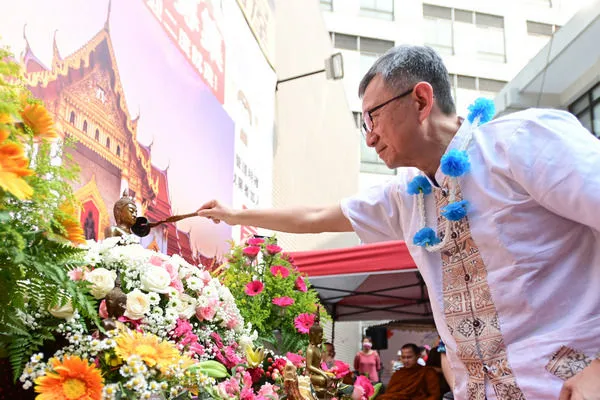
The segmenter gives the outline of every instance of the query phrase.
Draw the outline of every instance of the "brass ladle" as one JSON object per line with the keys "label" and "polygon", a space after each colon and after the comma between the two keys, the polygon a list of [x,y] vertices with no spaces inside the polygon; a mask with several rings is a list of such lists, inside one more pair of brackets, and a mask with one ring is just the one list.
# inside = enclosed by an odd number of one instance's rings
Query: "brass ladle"
{"label": "brass ladle", "polygon": [[151,222],[145,217],[141,216],[137,218],[135,223],[131,227],[131,231],[136,235],[140,237],[144,237],[148,235],[151,229],[159,225],[166,223],[171,223],[179,221],[188,218],[192,217],[197,216],[197,212],[187,214],[171,216],[161,221]]}

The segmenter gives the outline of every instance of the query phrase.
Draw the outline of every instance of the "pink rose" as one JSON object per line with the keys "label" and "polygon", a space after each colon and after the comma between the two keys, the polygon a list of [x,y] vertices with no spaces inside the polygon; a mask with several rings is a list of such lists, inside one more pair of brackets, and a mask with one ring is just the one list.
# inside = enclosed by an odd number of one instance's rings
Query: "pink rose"
{"label": "pink rose", "polygon": [[243,253],[248,257],[253,259],[254,258],[257,256],[260,251],[260,247],[256,246],[249,246],[243,249]]}
{"label": "pink rose", "polygon": [[157,266],[161,266],[163,262],[163,260],[161,257],[154,255],[152,256],[151,256],[148,262],[152,265]]}
{"label": "pink rose", "polygon": [[107,310],[106,301],[104,300],[102,300],[99,306],[99,316],[104,319],[109,318],[109,316]]}
{"label": "pink rose", "polygon": [[354,385],[356,389],[357,385],[358,387],[362,388],[364,392],[364,396],[369,399],[374,393],[374,388],[372,384],[368,378],[365,376],[361,375],[356,378]]}
{"label": "pink rose", "polygon": [[288,269],[285,267],[281,265],[275,265],[270,268],[270,273],[271,271],[272,275],[276,276],[280,275],[283,279],[284,278],[288,277],[290,273]]}
{"label": "pink rose", "polygon": [[294,299],[291,298],[286,296],[282,296],[284,297],[279,297],[273,298],[272,303],[281,307],[286,307],[291,305],[294,304]]}
{"label": "pink rose", "polygon": [[286,354],[286,358],[293,364],[297,367],[303,367],[304,365],[305,358],[298,354],[289,352]]}
{"label": "pink rose", "polygon": [[263,291],[264,287],[263,283],[257,280],[247,283],[244,292],[249,296],[255,296],[259,294]]}
{"label": "pink rose", "polygon": [[68,275],[71,280],[76,281],[82,280],[84,277],[84,272],[82,268],[80,267],[78,267],[68,272]]}
{"label": "pink rose", "polygon": [[266,245],[266,247],[265,247],[268,253],[272,255],[276,254],[282,251],[282,249],[280,246],[276,245]]}
{"label": "pink rose", "polygon": [[296,279],[295,284],[295,288],[300,291],[303,292],[307,292],[307,286],[303,278],[303,277],[300,276]]}

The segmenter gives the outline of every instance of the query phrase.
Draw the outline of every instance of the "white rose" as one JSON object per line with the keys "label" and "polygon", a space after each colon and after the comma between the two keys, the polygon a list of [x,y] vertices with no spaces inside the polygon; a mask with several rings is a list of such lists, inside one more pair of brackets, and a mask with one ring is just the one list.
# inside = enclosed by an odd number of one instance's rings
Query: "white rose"
{"label": "white rose", "polygon": [[64,306],[57,305],[53,307],[48,310],[50,314],[57,318],[61,318],[66,320],[70,320],[73,316],[74,314],[74,310],[71,301],[69,300]]}
{"label": "white rose", "polygon": [[116,278],[116,274],[114,271],[110,271],[104,268],[96,268],[90,272],[85,275],[85,279],[93,284],[92,285],[90,291],[93,296],[97,299],[101,299],[105,297],[114,287]]}
{"label": "white rose", "polygon": [[180,294],[180,304],[176,309],[179,314],[179,317],[185,319],[189,320],[194,314],[195,316],[195,312],[197,305],[196,300],[192,297],[186,294]]}
{"label": "white rose", "polygon": [[169,293],[169,286],[171,282],[171,278],[168,272],[164,268],[157,266],[148,266],[142,274],[140,278],[141,284],[141,288],[145,290],[160,293]]}
{"label": "white rose", "polygon": [[124,315],[130,319],[137,320],[143,318],[150,310],[150,301],[147,295],[142,292],[138,289],[134,289],[134,290],[127,294],[127,299],[126,310]]}

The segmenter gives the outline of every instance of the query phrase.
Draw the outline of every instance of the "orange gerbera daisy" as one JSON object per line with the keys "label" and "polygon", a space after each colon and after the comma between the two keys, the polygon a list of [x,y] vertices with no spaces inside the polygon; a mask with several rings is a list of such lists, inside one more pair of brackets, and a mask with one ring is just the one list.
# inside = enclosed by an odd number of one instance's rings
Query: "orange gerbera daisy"
{"label": "orange gerbera daisy", "polygon": [[150,367],[156,366],[164,373],[165,369],[170,365],[178,362],[181,357],[180,353],[174,345],[161,339],[154,335],[135,331],[123,332],[116,340],[115,352],[121,359],[126,360],[133,356],[138,356]]}
{"label": "orange gerbera daisy", "polygon": [[64,227],[65,233],[61,235],[70,241],[75,244],[81,244],[85,243],[85,238],[84,233],[79,220],[77,219],[75,209],[71,201],[66,201],[58,208],[62,213],[57,216],[57,220]]}
{"label": "orange gerbera daisy", "polygon": [[52,117],[45,107],[39,104],[26,104],[21,113],[21,117],[23,118],[23,122],[33,130],[35,136],[50,139],[57,137],[57,134],[54,125],[54,121]]}
{"label": "orange gerbera daisy", "polygon": [[24,154],[23,148],[19,143],[6,141],[10,133],[0,127],[0,187],[9,192],[21,200],[31,197],[33,190],[31,187],[22,177],[31,175],[35,172],[28,167],[29,163]]}
{"label": "orange gerbera daisy", "polygon": [[75,400],[93,400],[102,399],[103,379],[99,370],[85,360],[75,356],[65,356],[62,361],[56,358],[51,359],[50,364],[53,372],[48,372],[44,375],[35,379],[35,391],[39,394],[35,400]]}

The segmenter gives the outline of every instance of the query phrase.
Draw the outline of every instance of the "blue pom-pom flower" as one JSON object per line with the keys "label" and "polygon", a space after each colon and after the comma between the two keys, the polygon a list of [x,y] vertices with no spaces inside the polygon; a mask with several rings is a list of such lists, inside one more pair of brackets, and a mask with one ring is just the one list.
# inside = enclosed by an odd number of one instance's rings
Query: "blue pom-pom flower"
{"label": "blue pom-pom flower", "polygon": [[495,113],[495,106],[493,101],[489,99],[483,98],[477,98],[474,103],[468,106],[469,113],[467,118],[470,123],[473,123],[478,116],[479,118],[479,123],[482,124],[487,122],[491,120]]}
{"label": "blue pom-pom flower", "polygon": [[409,182],[407,186],[407,192],[412,195],[417,195],[421,193],[426,195],[432,193],[432,187],[428,179],[422,175],[418,175]]}
{"label": "blue pom-pom flower", "polygon": [[463,151],[455,149],[451,149],[442,157],[441,162],[441,169],[444,174],[448,176],[457,177],[462,175],[469,171],[470,167],[470,163],[466,151]]}
{"label": "blue pom-pom flower", "polygon": [[413,239],[413,243],[418,246],[422,246],[422,247],[435,245],[441,242],[433,229],[428,227],[425,227],[420,230],[414,235]]}
{"label": "blue pom-pom flower", "polygon": [[457,221],[462,219],[466,216],[467,212],[468,203],[465,199],[461,201],[455,202],[449,204],[441,209],[441,214],[446,218],[451,221]]}

